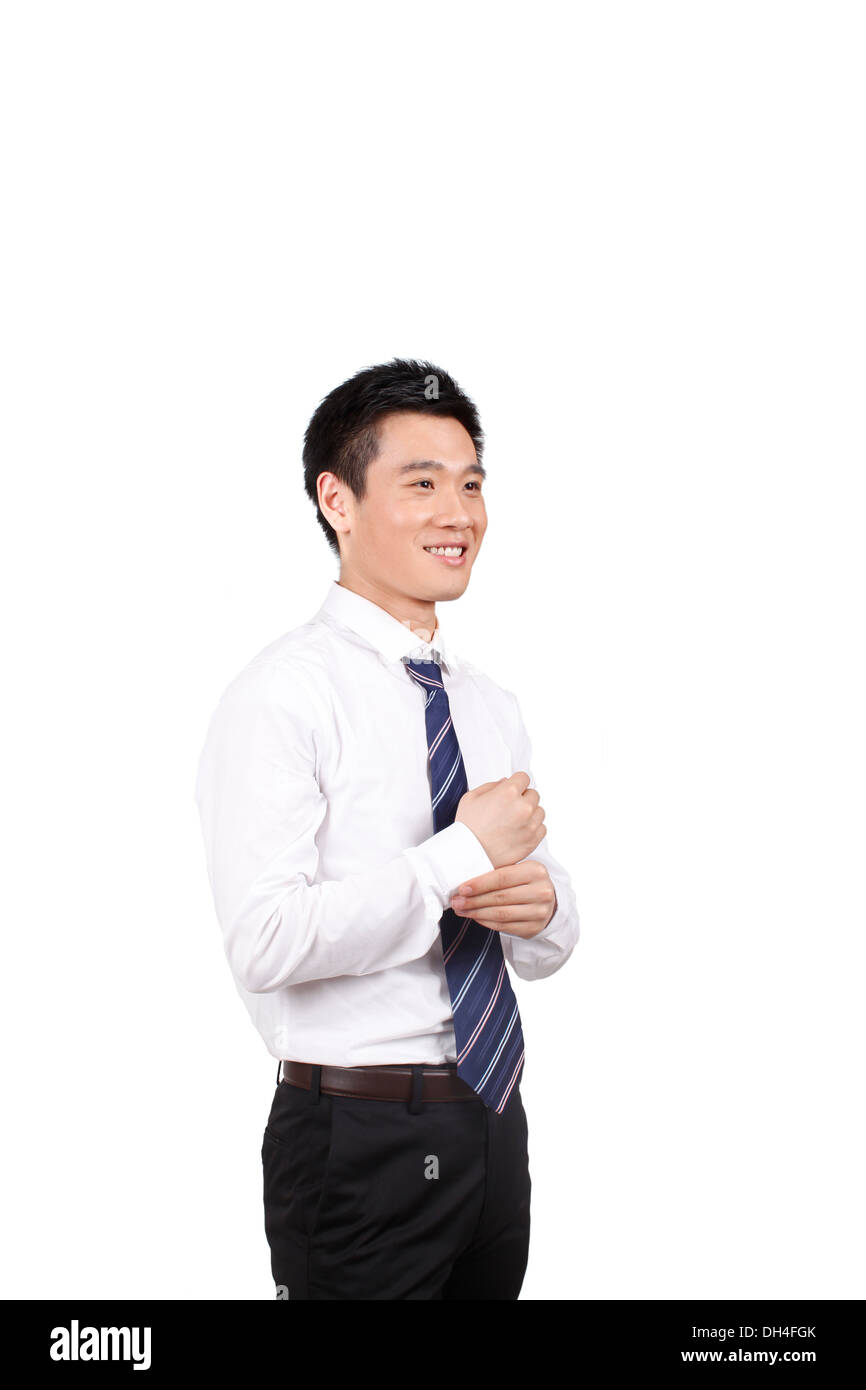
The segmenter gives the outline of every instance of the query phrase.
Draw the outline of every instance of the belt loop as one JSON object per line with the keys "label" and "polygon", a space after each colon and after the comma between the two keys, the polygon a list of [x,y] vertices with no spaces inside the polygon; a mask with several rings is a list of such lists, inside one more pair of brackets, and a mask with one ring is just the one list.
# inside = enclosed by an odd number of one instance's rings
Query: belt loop
{"label": "belt loop", "polygon": [[282,1060],[278,1061],[277,1081],[277,1085],[279,1085],[281,1081],[282,1065]]}
{"label": "belt loop", "polygon": [[423,1064],[410,1064],[412,1075],[412,1090],[408,1109],[410,1114],[418,1114],[423,1112]]}
{"label": "belt loop", "polygon": [[321,1075],[322,1067],[318,1064],[313,1064],[311,1068],[310,1105],[318,1105],[320,1101],[320,1095]]}

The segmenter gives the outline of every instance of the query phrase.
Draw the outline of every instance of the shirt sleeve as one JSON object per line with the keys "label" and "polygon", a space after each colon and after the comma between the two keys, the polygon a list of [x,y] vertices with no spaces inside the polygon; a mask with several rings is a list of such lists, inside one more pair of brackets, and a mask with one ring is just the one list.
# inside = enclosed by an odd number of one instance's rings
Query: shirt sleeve
{"label": "shirt sleeve", "polygon": [[494,868],[481,843],[467,826],[458,821],[373,869],[335,881],[316,882],[319,858],[315,836],[327,812],[327,801],[318,784],[316,738],[326,726],[314,692],[288,677],[276,664],[258,663],[246,669],[230,684],[213,713],[199,760],[195,788],[211,889],[228,963],[239,986],[252,993],[266,993],[293,984],[340,976],[372,973],[425,956],[439,933],[439,921],[459,883]]}
{"label": "shirt sleeve", "polygon": [[[525,858],[541,861],[546,866],[555,890],[556,906],[551,920],[541,932],[528,939],[500,932],[504,956],[519,977],[529,980],[547,977],[561,968],[570,957],[579,938],[580,924],[576,901],[569,874],[551,852],[546,833],[539,845]],[[518,701],[512,692],[506,692],[512,707],[511,743],[512,757],[512,772],[523,771],[530,776],[530,788],[537,789],[531,768],[532,753],[531,744],[522,717]]]}

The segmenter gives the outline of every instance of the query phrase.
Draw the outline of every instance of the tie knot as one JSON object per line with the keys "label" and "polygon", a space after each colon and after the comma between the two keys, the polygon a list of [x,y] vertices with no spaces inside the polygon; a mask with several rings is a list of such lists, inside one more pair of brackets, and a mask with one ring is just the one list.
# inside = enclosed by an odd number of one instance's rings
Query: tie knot
{"label": "tie knot", "polygon": [[439,688],[444,689],[444,685],[440,666],[434,661],[425,661],[403,657],[404,662],[411,677],[419,684],[429,689]]}

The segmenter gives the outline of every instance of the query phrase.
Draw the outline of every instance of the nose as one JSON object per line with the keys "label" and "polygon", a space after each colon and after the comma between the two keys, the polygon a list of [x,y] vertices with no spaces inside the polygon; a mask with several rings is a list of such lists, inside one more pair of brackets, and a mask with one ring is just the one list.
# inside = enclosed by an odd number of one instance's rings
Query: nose
{"label": "nose", "polygon": [[436,520],[439,525],[460,528],[466,528],[472,524],[472,515],[467,506],[462,487],[447,489],[440,487],[437,491],[437,500],[439,507]]}

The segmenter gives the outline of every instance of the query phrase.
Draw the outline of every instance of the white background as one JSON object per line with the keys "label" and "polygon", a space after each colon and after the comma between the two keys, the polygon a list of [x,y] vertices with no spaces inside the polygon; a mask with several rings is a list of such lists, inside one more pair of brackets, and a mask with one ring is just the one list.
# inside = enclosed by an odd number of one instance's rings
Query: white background
{"label": "white background", "polygon": [[301,434],[320,397],[356,369],[398,354],[432,358],[476,398],[487,434],[489,532],[465,599],[440,611],[456,646],[521,698],[553,852],[570,869],[581,915],[581,942],[556,978],[517,986],[529,1049],[523,1084],[534,1192],[526,1299],[863,1298],[864,665],[864,55],[862,6],[837,3],[364,4],[154,3],[8,4],[2,15],[4,713],[3,717],[3,1296],[272,1299],[262,1211],[260,1143],[277,1072],[233,987],[209,893],[193,785],[208,718],[224,686],[262,646],[312,615],[338,571],[301,485]]}

